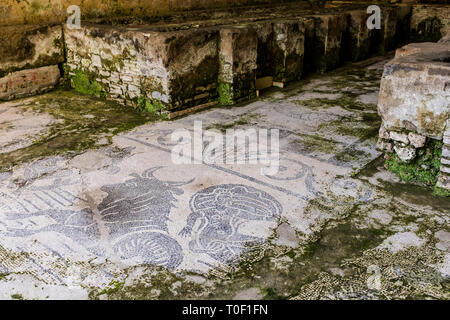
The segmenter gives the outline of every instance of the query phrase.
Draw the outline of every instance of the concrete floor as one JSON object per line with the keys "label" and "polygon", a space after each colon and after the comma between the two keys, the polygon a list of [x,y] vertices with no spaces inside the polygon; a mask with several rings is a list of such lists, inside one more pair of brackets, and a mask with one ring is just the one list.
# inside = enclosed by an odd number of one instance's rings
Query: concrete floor
{"label": "concrete floor", "polygon": [[[322,76],[316,76],[281,90],[270,90],[254,102],[231,108],[214,108],[172,121],[142,123],[132,110],[123,113],[129,126],[122,126],[113,105],[69,92],[56,92],[0,105],[0,298],[155,299],[206,298],[271,299],[334,299],[449,298],[450,256],[449,199],[433,196],[428,189],[402,183],[383,167],[383,160],[375,145],[380,122],[376,110],[379,81],[386,58],[378,58],[350,65]],[[261,175],[261,165],[190,164],[176,165],[171,161],[171,133],[178,128],[192,131],[197,120],[202,120],[204,129],[276,128],[280,130],[280,169],[276,175]]]}

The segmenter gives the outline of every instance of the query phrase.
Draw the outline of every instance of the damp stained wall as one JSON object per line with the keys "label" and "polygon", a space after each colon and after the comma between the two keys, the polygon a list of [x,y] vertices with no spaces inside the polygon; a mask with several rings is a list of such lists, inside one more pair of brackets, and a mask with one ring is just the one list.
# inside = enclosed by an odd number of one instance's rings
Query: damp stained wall
{"label": "damp stained wall", "polygon": [[66,9],[71,5],[76,5],[80,7],[83,18],[107,17],[129,15],[156,15],[165,14],[173,12],[194,9],[203,9],[224,8],[249,5],[277,4],[291,2],[308,2],[305,0],[0,0],[0,25],[34,24],[39,23],[50,23],[61,22],[65,20],[67,16]]}

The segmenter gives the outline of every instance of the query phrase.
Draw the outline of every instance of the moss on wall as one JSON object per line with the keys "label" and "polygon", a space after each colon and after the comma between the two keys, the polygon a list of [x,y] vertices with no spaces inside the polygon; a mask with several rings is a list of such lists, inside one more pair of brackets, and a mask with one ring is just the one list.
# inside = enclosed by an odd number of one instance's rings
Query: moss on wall
{"label": "moss on wall", "polygon": [[89,76],[80,69],[73,70],[75,75],[71,77],[71,81],[74,89],[79,93],[86,94],[98,97],[105,97],[105,93],[103,92],[99,83],[94,80],[90,80]]}
{"label": "moss on wall", "polygon": [[410,163],[405,163],[395,154],[390,154],[386,161],[386,165],[389,170],[397,175],[403,181],[415,183],[424,184],[435,188],[435,194],[446,196],[450,196],[449,192],[435,186],[437,181],[440,170],[442,153],[442,147],[443,143],[440,141],[431,139],[424,148],[419,149],[416,159]]}
{"label": "moss on wall", "polygon": [[231,88],[230,84],[222,82],[219,82],[218,85],[218,101],[220,105],[231,105],[233,104],[233,100],[232,95]]}
{"label": "moss on wall", "polygon": [[166,106],[160,101],[154,100],[156,101],[151,101],[151,100],[145,97],[138,97],[136,103],[138,107],[138,110],[142,111],[147,112],[154,115],[159,115],[165,111],[166,110]]}

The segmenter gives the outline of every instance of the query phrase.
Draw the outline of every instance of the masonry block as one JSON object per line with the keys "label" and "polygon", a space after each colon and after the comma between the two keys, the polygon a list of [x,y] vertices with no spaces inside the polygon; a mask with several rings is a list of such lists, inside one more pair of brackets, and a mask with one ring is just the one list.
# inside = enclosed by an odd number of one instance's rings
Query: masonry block
{"label": "masonry block", "polygon": [[313,50],[313,60],[309,62],[314,65],[309,68],[313,71],[321,73],[338,67],[342,62],[342,56],[341,49],[347,27],[347,14],[342,13],[340,14],[329,14],[315,15],[311,16],[314,20],[314,41],[313,48],[305,48],[305,50]]}
{"label": "masonry block", "polygon": [[408,45],[397,50],[396,57],[385,65],[380,87],[378,106],[378,111],[382,119],[384,128],[396,131],[410,131],[419,133],[430,138],[441,140],[443,138],[446,122],[450,115],[450,92],[449,88],[450,72],[450,67],[448,63],[450,56],[447,43],[417,43]]}
{"label": "masonry block", "polygon": [[278,86],[283,86],[288,83],[300,79],[303,71],[305,32],[304,24],[298,19],[291,19],[287,20],[267,21],[258,22],[252,25],[256,32],[258,38],[257,53],[257,78],[262,80],[270,78],[272,83]]}
{"label": "masonry block", "polygon": [[290,82],[298,80],[301,78],[303,70],[304,49],[305,39],[305,25],[298,20],[288,20],[284,21],[274,22],[275,50],[280,52],[274,56],[276,57],[274,63],[275,68],[274,73],[274,81],[284,85]]}
{"label": "masonry block", "polygon": [[[172,112],[208,103],[217,99],[217,81],[219,69],[218,42],[220,33],[215,28],[204,28],[184,30],[177,30],[167,27],[152,27],[143,25],[136,27],[114,27],[102,25],[84,24],[81,29],[65,29],[67,48],[67,62],[66,69],[74,87],[98,95],[102,95],[121,103],[130,102],[134,106],[157,112]],[[79,86],[83,79],[88,81],[88,86]]]}
{"label": "masonry block", "polygon": [[383,40],[383,44],[384,52],[387,51],[394,50],[396,47],[396,37],[398,17],[398,11],[396,7],[386,7],[382,9],[382,22]]}
{"label": "masonry block", "polygon": [[255,31],[257,36],[257,68],[256,75],[257,79],[271,77],[273,82],[274,70],[275,72],[274,62],[277,58],[276,59],[275,55],[280,52],[276,52],[275,47],[274,21],[268,20],[270,21],[261,21],[256,23],[251,26]]}
{"label": "masonry block", "polygon": [[224,28],[220,30],[220,63],[219,86],[219,103],[226,105],[245,100],[250,99],[256,96],[256,90],[255,86],[257,63],[257,46],[258,44],[257,35],[254,29],[244,25]]}
{"label": "masonry block", "polygon": [[370,56],[371,52],[373,37],[373,32],[367,26],[367,20],[369,16],[365,10],[354,10],[349,12],[348,17],[347,41],[346,45],[348,50],[346,57],[348,60],[355,61],[361,60],[366,58]]}
{"label": "masonry block", "polygon": [[60,75],[60,71],[58,65],[29,69],[19,71],[13,72],[2,78],[0,78],[0,100],[9,100],[32,95],[44,92],[54,88],[59,83]]}
{"label": "masonry block", "polygon": [[302,29],[304,30],[304,47],[303,68],[302,73],[304,75],[315,71],[315,64],[314,62],[316,58],[313,48],[315,47],[315,22],[313,18],[309,17],[300,17],[299,20],[302,25]]}
{"label": "masonry block", "polygon": [[38,68],[38,67],[54,65],[64,62],[64,46],[61,26],[25,25],[27,26],[5,26],[1,28],[0,37],[0,78],[8,73],[24,69]]}
{"label": "masonry block", "polygon": [[450,32],[450,7],[447,5],[414,5],[412,9],[411,20],[411,33],[410,35],[411,41],[418,42],[436,42]]}
{"label": "masonry block", "polygon": [[410,43],[410,39],[411,18],[413,5],[409,4],[405,3],[405,4],[396,4],[397,15],[396,36],[395,42],[397,47],[405,45]]}

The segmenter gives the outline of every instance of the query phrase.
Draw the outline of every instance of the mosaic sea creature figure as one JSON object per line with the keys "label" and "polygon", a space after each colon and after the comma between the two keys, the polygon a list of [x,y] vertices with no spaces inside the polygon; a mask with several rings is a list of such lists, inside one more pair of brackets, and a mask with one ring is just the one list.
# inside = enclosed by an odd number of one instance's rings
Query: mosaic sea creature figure
{"label": "mosaic sea creature figure", "polygon": [[277,221],[282,211],[282,205],[274,198],[265,192],[252,187],[238,184],[225,184],[210,187],[196,193],[190,200],[191,213],[188,217],[186,226],[179,234],[193,237],[189,245],[192,252],[199,252],[207,254],[216,260],[224,263],[229,262],[235,258],[253,243],[260,243],[265,240],[260,237],[242,233],[240,227],[245,223],[251,221]]}
{"label": "mosaic sea creature figure", "polygon": [[[20,225],[20,221],[31,217],[42,216],[49,217],[55,222],[44,227],[35,229],[15,227],[8,227],[7,237],[25,237],[44,232],[55,232],[63,235],[81,244],[95,254],[104,254],[104,250],[99,247],[100,230],[94,214],[98,211],[102,225],[106,226],[109,240],[115,253],[123,259],[134,259],[138,262],[164,266],[168,268],[175,268],[181,264],[183,258],[182,249],[178,242],[168,235],[167,224],[169,220],[169,215],[176,202],[174,195],[181,195],[183,191],[180,186],[190,182],[168,182],[160,180],[152,174],[161,167],[145,170],[141,175],[133,173],[126,182],[100,187],[107,195],[96,208],[87,208],[77,211],[67,208],[73,204],[60,202],[49,190],[36,190],[26,199],[8,197],[16,203],[3,208],[7,219],[15,221]],[[45,208],[36,207],[31,213],[22,203],[31,203],[45,200]],[[46,188],[56,188],[60,190],[63,186],[50,185]],[[51,196],[55,201],[50,202]],[[48,198],[43,198],[45,193]]]}
{"label": "mosaic sea creature figure", "polygon": [[119,184],[102,186],[101,190],[109,194],[98,206],[103,223],[109,228],[109,236],[115,250],[122,258],[126,259],[138,257],[144,262],[174,268],[180,264],[183,258],[182,249],[178,242],[169,236],[167,226],[170,212],[176,201],[174,194],[181,195],[184,191],[178,187],[190,182],[168,182],[160,180],[152,174],[161,167],[147,169],[142,175],[132,174],[131,179]]}

